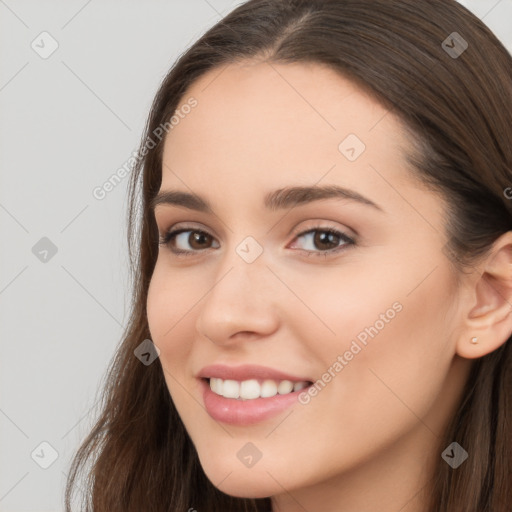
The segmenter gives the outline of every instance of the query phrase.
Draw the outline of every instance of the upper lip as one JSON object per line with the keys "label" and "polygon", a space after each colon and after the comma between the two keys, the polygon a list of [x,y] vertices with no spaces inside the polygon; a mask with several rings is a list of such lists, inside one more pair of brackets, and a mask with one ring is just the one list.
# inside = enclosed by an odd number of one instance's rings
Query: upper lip
{"label": "upper lip", "polygon": [[220,378],[224,380],[228,379],[240,381],[255,379],[287,380],[295,382],[306,381],[312,382],[310,378],[296,376],[268,367],[256,365],[248,364],[237,366],[230,366],[219,364],[204,366],[197,375],[198,378]]}

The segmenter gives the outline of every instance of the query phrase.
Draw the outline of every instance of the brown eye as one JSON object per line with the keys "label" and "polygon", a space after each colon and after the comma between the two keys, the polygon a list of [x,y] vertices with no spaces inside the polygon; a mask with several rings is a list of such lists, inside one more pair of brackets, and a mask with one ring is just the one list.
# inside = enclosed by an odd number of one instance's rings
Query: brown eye
{"label": "brown eye", "polygon": [[167,232],[164,237],[160,240],[159,244],[170,248],[174,252],[178,254],[192,254],[199,251],[210,248],[213,240],[213,237],[205,231],[194,229],[181,228],[176,230]]}
{"label": "brown eye", "polygon": [[337,246],[341,238],[337,234],[327,231],[323,231],[317,230],[315,235],[313,238],[313,242],[315,246],[321,250],[328,250],[333,248]]}
{"label": "brown eye", "polygon": [[[300,239],[302,238],[306,240],[305,248],[300,250],[309,256],[312,254],[326,257],[330,254],[334,254],[346,249],[350,246],[357,244],[354,240],[344,233],[333,228],[318,226],[307,231],[297,234],[295,239]],[[211,248],[218,248],[220,244],[212,245],[216,238],[205,231],[197,229],[185,228],[168,231],[159,241],[159,245],[168,247],[170,251],[179,256],[187,256],[197,254]]]}
{"label": "brown eye", "polygon": [[201,249],[207,248],[205,244],[211,243],[212,237],[205,232],[195,231],[191,231],[191,234],[188,236],[187,241],[192,248]]}
{"label": "brown eye", "polygon": [[[303,251],[309,254],[314,254],[317,256],[325,256],[345,250],[348,246],[355,245],[355,241],[343,232],[327,227],[318,226],[296,235],[296,239],[302,239],[306,242],[303,245]],[[294,246],[297,244],[294,241]]]}

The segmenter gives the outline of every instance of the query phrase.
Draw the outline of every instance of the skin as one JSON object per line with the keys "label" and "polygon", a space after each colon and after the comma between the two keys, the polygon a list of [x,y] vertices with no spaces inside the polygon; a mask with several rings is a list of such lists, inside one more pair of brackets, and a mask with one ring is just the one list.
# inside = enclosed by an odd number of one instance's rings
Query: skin
{"label": "skin", "polygon": [[[214,215],[171,205],[157,205],[155,215],[161,237],[171,228],[201,229],[212,235],[199,245],[183,234],[173,247],[197,253],[183,258],[162,244],[149,288],[147,311],[152,340],[158,347],[168,389],[196,449],[207,478],[223,492],[238,497],[272,497],[274,510],[285,512],[321,510],[325,512],[425,512],[425,489],[443,449],[439,439],[460,400],[473,360],[499,347],[511,333],[512,232],[502,236],[487,259],[458,282],[445,252],[445,205],[439,195],[425,189],[414,178],[404,157],[410,143],[398,119],[352,83],[321,64],[280,64],[249,61],[211,70],[189,88],[181,104],[193,95],[199,104],[169,132],[165,140],[161,190],[173,189],[201,194],[213,205]],[[271,419],[246,427],[218,423],[206,413],[196,375],[205,364],[262,364],[316,381],[350,348],[352,341],[398,302],[403,307],[306,406],[298,403]],[[264,209],[263,198],[267,192],[287,186],[337,184],[354,190],[378,204],[383,211],[349,200],[325,199],[275,212]],[[312,235],[295,236],[317,226],[334,228],[357,240],[353,246],[336,237],[333,243],[315,244]],[[337,147],[348,134],[355,134],[367,147],[355,161],[349,161]],[[236,247],[249,235],[263,247],[263,253],[249,265],[236,253]],[[250,469],[240,462],[236,453],[250,440],[263,455]],[[479,336],[480,344],[469,343],[472,336]],[[331,254],[315,256],[331,246]]]}

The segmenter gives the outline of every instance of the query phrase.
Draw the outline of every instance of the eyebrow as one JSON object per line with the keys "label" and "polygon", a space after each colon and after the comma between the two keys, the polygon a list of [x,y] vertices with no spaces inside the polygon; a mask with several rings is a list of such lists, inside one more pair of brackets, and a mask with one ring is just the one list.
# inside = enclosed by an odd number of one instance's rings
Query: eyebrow
{"label": "eyebrow", "polygon": [[[289,208],[319,200],[335,198],[357,202],[374,208],[382,212],[385,212],[379,205],[355,191],[335,185],[326,185],[322,186],[298,186],[282,188],[268,193],[264,199],[264,204],[265,208],[271,211],[276,211],[282,209]],[[209,202],[204,198],[194,193],[190,193],[176,190],[166,190],[158,193],[150,202],[150,207],[153,211],[157,206],[162,204],[179,206],[196,211],[213,214],[213,210]]]}

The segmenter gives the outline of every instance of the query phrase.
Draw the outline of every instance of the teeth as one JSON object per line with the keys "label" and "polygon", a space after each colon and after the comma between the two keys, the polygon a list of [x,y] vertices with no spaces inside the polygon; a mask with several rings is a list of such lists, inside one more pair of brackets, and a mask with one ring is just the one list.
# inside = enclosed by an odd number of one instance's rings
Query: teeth
{"label": "teeth", "polygon": [[240,388],[240,386],[238,382],[233,380],[225,380],[222,384],[221,382],[222,388],[222,395],[227,398],[239,398]]}
{"label": "teeth", "polygon": [[279,383],[277,390],[279,394],[285,394],[289,393],[293,391],[293,384],[291,381],[285,380]]}
{"label": "teeth", "polygon": [[308,386],[308,383],[304,381],[300,381],[302,382],[296,382],[294,385],[294,386],[293,390],[296,391],[300,390]]}
{"label": "teeth", "polygon": [[263,397],[264,398],[275,396],[278,392],[278,387],[275,381],[271,380],[264,380],[260,387],[260,392],[259,396]]}
{"label": "teeth", "polygon": [[225,380],[218,378],[210,378],[210,387],[212,391],[219,395],[229,398],[246,400],[258,398],[265,398],[274,396],[277,394],[287,394],[307,387],[309,383],[305,381],[295,382],[295,383],[288,380],[277,381],[273,380],[264,380],[260,382],[256,379],[245,380],[241,382],[234,380]]}

